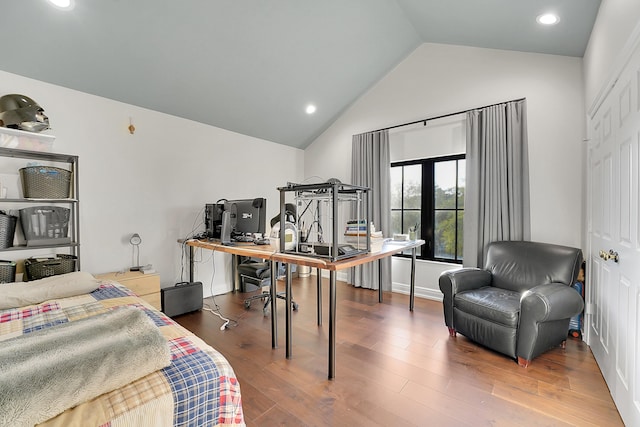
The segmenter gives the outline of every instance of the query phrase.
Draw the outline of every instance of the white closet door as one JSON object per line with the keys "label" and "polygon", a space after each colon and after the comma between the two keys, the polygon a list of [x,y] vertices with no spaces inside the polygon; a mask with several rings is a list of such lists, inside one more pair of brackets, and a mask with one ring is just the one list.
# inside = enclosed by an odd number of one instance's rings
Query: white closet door
{"label": "white closet door", "polygon": [[622,417],[626,425],[640,425],[640,273],[639,178],[638,171],[640,160],[639,148],[640,132],[640,47],[635,52],[612,89],[590,122],[589,169],[589,236],[590,240],[587,269],[588,282],[587,297],[588,306],[585,326],[589,343]]}

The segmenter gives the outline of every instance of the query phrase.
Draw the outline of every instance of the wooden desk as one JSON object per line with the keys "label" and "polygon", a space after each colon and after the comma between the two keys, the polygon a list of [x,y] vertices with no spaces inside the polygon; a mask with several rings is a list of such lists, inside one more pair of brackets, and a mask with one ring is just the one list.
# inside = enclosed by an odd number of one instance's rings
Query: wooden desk
{"label": "wooden desk", "polygon": [[[379,260],[410,249],[412,253],[411,262],[410,303],[409,309],[413,312],[415,293],[415,273],[416,249],[426,242],[422,240],[399,242],[389,241],[384,244],[382,250],[378,252],[359,255],[354,257],[336,261],[308,256],[278,252],[275,248],[267,245],[263,246],[239,244],[232,246],[226,246],[214,241],[189,240],[185,243],[191,248],[190,255],[190,281],[193,281],[193,270],[192,266],[193,254],[193,248],[197,247],[229,253],[233,255],[240,255],[260,258],[271,261],[271,311],[272,347],[277,348],[276,297],[275,262],[281,262],[286,264],[286,277],[285,281],[286,293],[286,358],[292,358],[292,329],[291,325],[292,313],[291,271],[290,264],[306,266],[318,269],[318,324],[321,324],[321,270],[329,270],[329,330],[328,379],[335,378],[336,281],[336,275],[337,271]],[[379,285],[379,302],[382,302],[383,295],[382,286]],[[237,268],[234,269],[234,290],[237,285]]]}
{"label": "wooden desk", "polygon": [[277,279],[274,255],[278,253],[277,249],[269,245],[256,245],[252,243],[238,243],[234,245],[224,245],[219,241],[211,240],[192,240],[184,242],[190,247],[189,256],[189,281],[194,282],[194,271],[193,267],[194,251],[196,247],[209,250],[227,253],[233,255],[232,264],[233,286],[234,291],[239,290],[240,283],[238,269],[238,256],[245,256],[258,258],[270,261],[271,277],[270,293],[271,297],[271,326],[272,348],[277,348],[277,308],[276,285]]}

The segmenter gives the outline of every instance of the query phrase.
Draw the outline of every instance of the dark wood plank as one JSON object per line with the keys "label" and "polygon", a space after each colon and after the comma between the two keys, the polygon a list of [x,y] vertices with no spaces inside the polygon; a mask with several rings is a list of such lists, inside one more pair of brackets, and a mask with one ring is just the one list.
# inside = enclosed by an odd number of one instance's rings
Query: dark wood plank
{"label": "dark wood plank", "polygon": [[293,358],[287,361],[284,350],[284,301],[278,300],[279,348],[271,349],[270,318],[263,315],[260,303],[254,303],[249,310],[244,308],[243,299],[252,294],[231,293],[204,300],[207,306],[220,309],[222,315],[233,320],[227,330],[220,331],[221,319],[206,311],[179,316],[175,319],[222,353],[234,367],[241,386],[245,419],[248,426],[295,425],[315,426],[338,425],[352,426],[427,425],[455,426],[506,425],[540,426],[591,425],[623,426],[622,422],[589,347],[581,341],[568,339],[566,349],[558,347],[536,358],[528,368],[522,368],[513,360],[476,344],[461,335],[451,339],[444,324],[441,302],[416,298],[414,312],[408,311],[408,295],[385,293],[383,303],[378,303],[378,291],[357,289],[339,281],[337,287],[336,379],[327,380],[328,356],[328,286],[325,278],[323,292],[324,325],[316,325],[316,278],[294,279],[293,292],[300,309],[293,313]]}

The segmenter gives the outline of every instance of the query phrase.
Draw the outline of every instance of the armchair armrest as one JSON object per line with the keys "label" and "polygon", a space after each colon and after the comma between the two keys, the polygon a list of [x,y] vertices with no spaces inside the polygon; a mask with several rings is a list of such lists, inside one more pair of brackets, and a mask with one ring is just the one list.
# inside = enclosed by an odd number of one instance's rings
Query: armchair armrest
{"label": "armchair armrest", "polygon": [[491,282],[491,272],[477,268],[465,268],[461,269],[444,271],[439,278],[439,286],[444,295],[449,294],[454,295],[459,292],[467,290],[476,289],[484,286],[488,286]]}
{"label": "armchair armrest", "polygon": [[462,291],[480,288],[491,284],[492,276],[489,271],[476,268],[465,268],[456,270],[449,270],[442,273],[439,278],[439,287],[444,296],[443,301],[445,321],[446,325],[450,328],[454,328],[453,321],[453,301],[455,294]]}
{"label": "armchair armrest", "polygon": [[570,318],[580,313],[584,307],[584,303],[580,294],[574,289],[564,284],[558,283],[549,283],[532,288],[523,294],[521,300],[520,324],[518,332],[517,354],[519,358],[530,360],[554,345],[557,345],[557,336],[566,336],[568,332],[568,323]]}
{"label": "armchair armrest", "polygon": [[552,321],[569,318],[581,312],[584,306],[584,303],[580,294],[570,287],[559,283],[551,283],[537,286],[524,293],[521,299],[521,323],[533,320],[540,322]]}

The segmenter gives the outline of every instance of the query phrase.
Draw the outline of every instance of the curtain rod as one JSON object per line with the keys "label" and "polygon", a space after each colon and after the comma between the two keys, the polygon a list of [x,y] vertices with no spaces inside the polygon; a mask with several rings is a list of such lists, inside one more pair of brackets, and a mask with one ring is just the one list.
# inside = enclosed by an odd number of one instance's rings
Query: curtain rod
{"label": "curtain rod", "polygon": [[517,102],[525,100],[527,98],[521,98],[513,100],[501,102],[488,105],[481,107],[473,108],[461,111],[437,116],[415,121],[383,128],[371,132],[378,132],[397,128],[425,122],[424,125],[428,121],[449,117],[457,115],[466,113],[474,110],[478,110],[503,104],[510,102]]}

